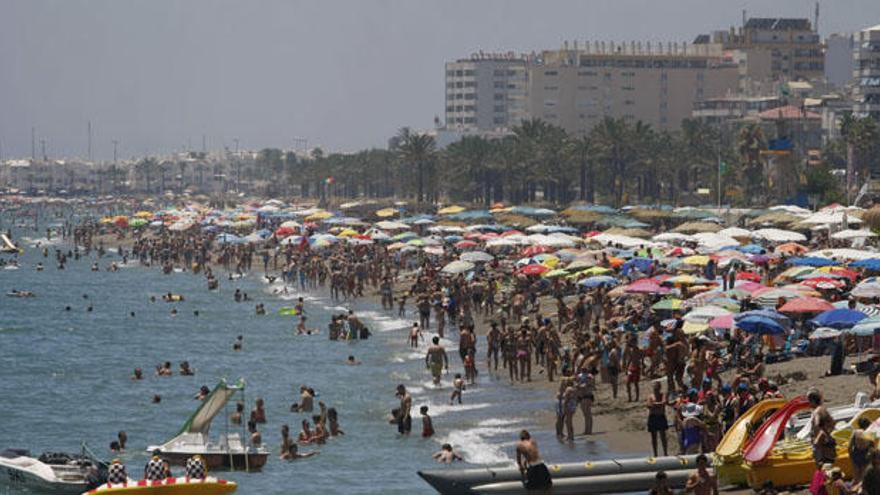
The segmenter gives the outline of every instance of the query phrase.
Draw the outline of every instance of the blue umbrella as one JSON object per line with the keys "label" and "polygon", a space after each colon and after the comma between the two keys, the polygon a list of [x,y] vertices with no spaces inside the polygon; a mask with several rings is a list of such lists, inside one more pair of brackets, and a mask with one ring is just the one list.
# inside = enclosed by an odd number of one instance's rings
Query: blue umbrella
{"label": "blue umbrella", "polygon": [[838,265],[836,261],[827,258],[819,257],[797,257],[786,260],[786,264],[790,265],[801,266],[809,266],[818,267]]}
{"label": "blue umbrella", "polygon": [[860,260],[852,262],[847,266],[851,267],[860,268],[864,268],[873,271],[880,271],[880,259],[876,258],[871,258],[869,259]]}
{"label": "blue umbrella", "polygon": [[850,328],[867,317],[864,313],[846,308],[842,308],[825,311],[810,321],[816,326],[828,327],[838,329]]}
{"label": "blue umbrella", "polygon": [[742,319],[754,317],[765,318],[770,319],[776,322],[781,326],[788,328],[791,324],[791,320],[785,315],[774,310],[766,309],[762,309],[758,310],[753,310],[740,313],[734,316],[734,321],[738,323]]}
{"label": "blue umbrella", "polygon": [[452,243],[457,242],[463,240],[463,237],[458,235],[449,235],[444,237],[444,241]]}
{"label": "blue umbrella", "polygon": [[605,205],[574,205],[571,209],[582,211],[589,211],[606,214],[612,214],[617,212],[617,210],[609,206]]}
{"label": "blue umbrella", "polygon": [[770,318],[762,316],[749,316],[735,321],[735,326],[747,332],[762,335],[766,335],[781,334],[785,332],[785,328],[776,321]]}
{"label": "blue umbrella", "polygon": [[763,254],[767,251],[765,248],[759,245],[753,244],[749,244],[744,246],[739,246],[735,248],[739,251],[747,254],[751,254],[755,255],[759,254]]}
{"label": "blue umbrella", "polygon": [[649,272],[654,263],[654,260],[649,258],[641,258],[637,257],[630,260],[623,264],[621,272],[623,276],[627,276],[632,270],[636,270],[644,274],[650,273]]}
{"label": "blue umbrella", "polygon": [[587,288],[596,288],[602,286],[614,286],[618,284],[618,280],[613,277],[609,276],[593,276],[580,280],[578,284]]}
{"label": "blue umbrella", "polygon": [[241,238],[233,234],[228,233],[224,233],[217,236],[217,241],[221,243],[236,243],[243,242]]}

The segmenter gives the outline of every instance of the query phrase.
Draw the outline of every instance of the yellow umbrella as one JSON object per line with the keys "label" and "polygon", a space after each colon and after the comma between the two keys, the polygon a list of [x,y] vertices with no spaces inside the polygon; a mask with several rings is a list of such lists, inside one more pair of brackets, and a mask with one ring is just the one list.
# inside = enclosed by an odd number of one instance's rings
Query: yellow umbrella
{"label": "yellow umbrella", "polygon": [[466,210],[466,208],[456,205],[452,205],[454,206],[449,206],[438,210],[438,214],[444,215],[460,213]]}
{"label": "yellow umbrella", "polygon": [[682,263],[690,265],[703,266],[707,265],[710,260],[710,256],[700,255],[693,255],[695,256],[690,256],[683,259]]}
{"label": "yellow umbrella", "polygon": [[154,214],[148,211],[139,211],[134,214],[135,217],[140,218],[152,218]]}
{"label": "yellow umbrella", "polygon": [[595,267],[588,268],[579,272],[579,274],[591,276],[602,275],[609,273],[611,270],[607,268],[598,266],[593,266]]}
{"label": "yellow umbrella", "polygon": [[377,211],[376,210],[376,215],[379,217],[384,218],[391,217],[397,214],[399,210],[392,208],[385,208]]}
{"label": "yellow umbrella", "polygon": [[104,224],[110,224],[114,222],[114,218],[112,217],[103,217],[99,222],[99,223]]}
{"label": "yellow umbrella", "polygon": [[333,217],[333,214],[329,212],[325,211],[318,211],[304,218],[307,221],[318,221]]}
{"label": "yellow umbrella", "polygon": [[818,272],[819,271],[827,273],[831,273],[835,270],[839,270],[843,268],[844,267],[838,266],[824,266],[826,267],[822,267],[818,268]]}
{"label": "yellow umbrella", "polygon": [[697,322],[685,321],[682,327],[683,332],[689,335],[701,333],[709,329],[708,323],[701,323]]}
{"label": "yellow umbrella", "polygon": [[358,235],[360,234],[356,231],[352,229],[346,229],[344,230],[338,234],[338,237],[353,237]]}

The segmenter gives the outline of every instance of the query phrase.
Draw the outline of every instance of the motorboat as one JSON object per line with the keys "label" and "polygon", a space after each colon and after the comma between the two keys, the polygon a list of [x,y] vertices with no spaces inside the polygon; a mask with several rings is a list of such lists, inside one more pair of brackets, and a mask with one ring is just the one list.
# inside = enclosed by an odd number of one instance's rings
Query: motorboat
{"label": "motorboat", "polygon": [[172,477],[161,481],[131,480],[127,483],[115,484],[107,483],[87,492],[83,495],[205,495],[220,495],[236,492],[237,484],[231,481],[210,477],[202,479],[192,479],[183,477],[177,478]]}
{"label": "motorboat", "polygon": [[96,459],[83,445],[83,451],[79,454],[56,453],[48,452],[33,458],[29,451],[22,449],[8,449],[0,452],[0,487],[10,489],[25,490],[31,493],[43,493],[55,495],[79,494],[106,481],[106,464]]}
{"label": "motorboat", "polygon": [[266,463],[269,453],[266,448],[249,446],[245,443],[246,433],[242,427],[241,432],[231,431],[227,423],[226,431],[220,435],[217,441],[212,441],[209,437],[209,431],[213,420],[222,411],[233,396],[244,393],[245,383],[241,380],[235,384],[229,384],[223,379],[205,398],[195,412],[187,421],[176,436],[163,444],[148,447],[147,452],[157,452],[172,465],[185,465],[186,460],[195,455],[201,455],[209,469],[252,470],[260,470]]}

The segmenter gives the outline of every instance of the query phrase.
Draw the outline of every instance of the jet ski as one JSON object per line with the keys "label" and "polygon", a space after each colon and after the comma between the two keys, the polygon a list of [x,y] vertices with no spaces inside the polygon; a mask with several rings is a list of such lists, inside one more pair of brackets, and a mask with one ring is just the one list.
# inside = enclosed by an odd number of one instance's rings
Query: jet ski
{"label": "jet ski", "polygon": [[29,451],[22,449],[8,449],[0,452],[0,488],[19,490],[26,490],[32,493],[42,493],[54,495],[77,495],[104,482],[106,478],[106,464],[94,458],[84,446],[82,454],[52,453],[45,453],[36,458],[31,456]]}

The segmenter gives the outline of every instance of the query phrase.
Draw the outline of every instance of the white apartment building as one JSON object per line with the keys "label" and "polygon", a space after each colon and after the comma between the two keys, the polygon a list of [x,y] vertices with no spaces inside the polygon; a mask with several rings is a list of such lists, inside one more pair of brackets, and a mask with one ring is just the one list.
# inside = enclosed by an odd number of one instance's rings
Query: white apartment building
{"label": "white apartment building", "polygon": [[871,115],[880,121],[880,24],[863,30],[855,34],[854,61],[855,59],[853,98],[854,102],[853,109],[854,113],[861,116]]}
{"label": "white apartment building", "polygon": [[448,129],[471,130],[490,130],[514,126],[526,117],[527,79],[527,57],[511,54],[485,54],[481,52],[468,58],[447,63],[445,76],[446,90],[445,124]]}

